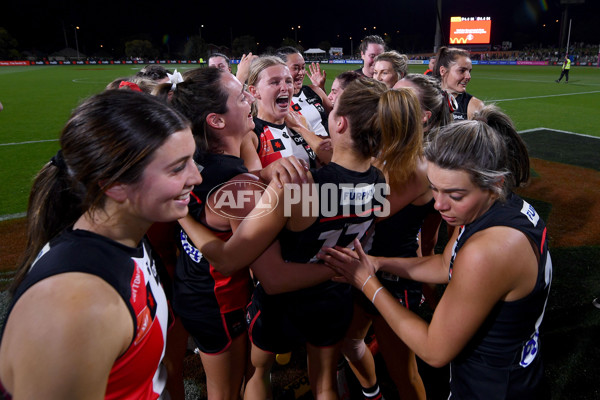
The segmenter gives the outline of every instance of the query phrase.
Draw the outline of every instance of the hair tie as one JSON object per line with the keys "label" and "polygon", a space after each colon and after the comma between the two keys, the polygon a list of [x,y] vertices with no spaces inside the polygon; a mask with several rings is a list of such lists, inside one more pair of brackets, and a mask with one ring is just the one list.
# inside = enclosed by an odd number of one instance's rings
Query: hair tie
{"label": "hair tie", "polygon": [[171,90],[175,90],[178,83],[182,83],[184,80],[181,73],[179,72],[175,69],[175,70],[173,74],[167,73],[169,80],[172,85]]}
{"label": "hair tie", "polygon": [[141,88],[135,83],[127,81],[123,81],[119,83],[119,88],[126,87],[134,91],[141,92],[143,92]]}
{"label": "hair tie", "polygon": [[67,170],[67,166],[65,162],[64,158],[62,154],[62,150],[58,150],[58,152],[51,158],[50,163],[55,166],[60,170],[62,171]]}
{"label": "hair tie", "polygon": [[442,94],[443,94],[445,98],[451,113],[452,113],[458,109],[458,104],[454,96],[446,91],[442,89]]}

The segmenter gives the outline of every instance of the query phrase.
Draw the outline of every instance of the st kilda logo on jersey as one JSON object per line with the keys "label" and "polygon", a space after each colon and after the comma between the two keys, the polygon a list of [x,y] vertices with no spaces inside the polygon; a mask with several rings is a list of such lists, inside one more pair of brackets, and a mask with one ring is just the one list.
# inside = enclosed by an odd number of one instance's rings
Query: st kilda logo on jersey
{"label": "st kilda logo on jersey", "polygon": [[272,139],[270,140],[271,146],[274,152],[278,152],[286,149],[285,148],[283,141],[280,139]]}

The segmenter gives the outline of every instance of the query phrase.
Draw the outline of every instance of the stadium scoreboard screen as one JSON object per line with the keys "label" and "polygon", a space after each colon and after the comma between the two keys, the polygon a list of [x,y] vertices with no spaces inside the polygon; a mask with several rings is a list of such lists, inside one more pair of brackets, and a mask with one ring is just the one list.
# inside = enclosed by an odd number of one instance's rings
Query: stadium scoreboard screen
{"label": "stadium scoreboard screen", "polygon": [[491,21],[491,17],[459,17],[451,17],[450,26],[450,44],[462,44],[466,45],[471,44],[490,44]]}

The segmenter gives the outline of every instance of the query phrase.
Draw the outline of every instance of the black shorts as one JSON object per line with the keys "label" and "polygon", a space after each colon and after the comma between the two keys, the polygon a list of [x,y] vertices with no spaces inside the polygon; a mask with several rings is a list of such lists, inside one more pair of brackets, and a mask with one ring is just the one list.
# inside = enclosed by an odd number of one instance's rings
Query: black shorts
{"label": "black shorts", "polygon": [[[391,274],[379,271],[376,275],[382,284],[402,305],[408,309],[413,310],[417,309],[423,301],[422,287],[422,283],[403,279]],[[358,303],[368,314],[377,316],[380,315],[379,311],[363,293],[357,290],[354,290],[354,295],[355,299]]]}
{"label": "black shorts", "polygon": [[351,321],[353,309],[351,287],[346,284],[331,282],[326,282],[311,288],[277,295],[267,295],[260,284],[256,288],[253,294],[252,301],[248,307],[246,321],[248,325],[249,334],[253,344],[265,351],[279,354],[289,352],[301,345],[308,343],[317,347],[326,347],[334,345],[344,338]]}
{"label": "black shorts", "polygon": [[203,353],[214,354],[218,354],[227,350],[235,338],[247,332],[245,320],[245,309],[239,309],[225,314],[217,313],[204,314],[201,319],[195,319],[193,320],[180,317],[184,327],[193,338],[196,345]]}

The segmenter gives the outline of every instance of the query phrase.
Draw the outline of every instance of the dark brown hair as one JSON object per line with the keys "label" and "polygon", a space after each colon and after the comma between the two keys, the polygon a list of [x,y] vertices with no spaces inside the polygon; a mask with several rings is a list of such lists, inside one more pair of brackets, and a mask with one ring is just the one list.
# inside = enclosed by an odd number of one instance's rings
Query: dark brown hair
{"label": "dark brown hair", "polygon": [[107,90],[88,99],[75,109],[62,131],[60,139],[61,150],[39,172],[34,180],[30,194],[27,215],[27,245],[11,288],[12,294],[44,245],[74,223],[85,212],[101,212],[104,202],[106,189],[116,182],[131,184],[140,180],[146,167],[151,161],[156,150],[174,133],[189,127],[188,121],[179,113],[152,96],[128,90]]}

